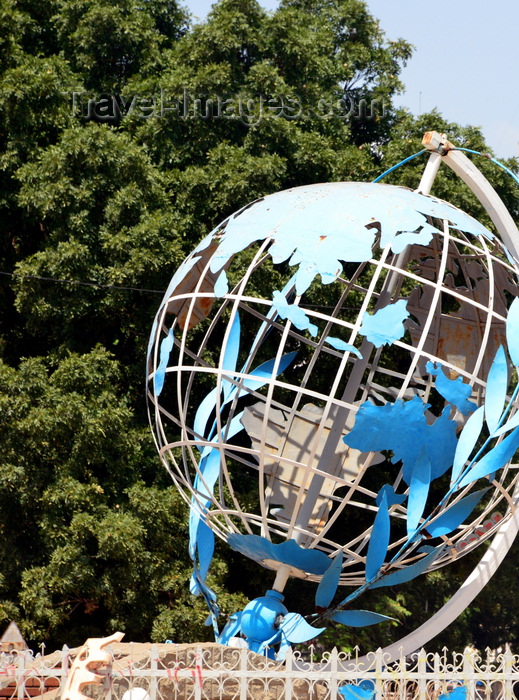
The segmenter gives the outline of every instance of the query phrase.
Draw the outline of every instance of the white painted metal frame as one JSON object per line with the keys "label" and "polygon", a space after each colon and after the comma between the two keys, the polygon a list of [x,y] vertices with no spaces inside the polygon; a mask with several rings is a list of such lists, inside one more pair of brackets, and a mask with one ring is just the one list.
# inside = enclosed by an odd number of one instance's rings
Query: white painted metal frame
{"label": "white painted metal frame", "polygon": [[[197,448],[215,446],[220,452],[221,470],[218,494],[212,493],[207,517],[213,530],[225,539],[227,533],[240,531],[235,522],[240,521],[242,531],[291,538],[332,554],[341,549],[353,564],[362,563],[370,529],[346,545],[333,541],[330,531],[339,514],[347,505],[375,510],[374,506],[355,501],[355,495],[376,497],[356,481],[348,482],[312,464],[328,420],[343,412],[346,417],[359,402],[347,388],[341,397],[336,395],[340,383],[335,376],[327,397],[312,388],[311,375],[320,351],[339,359],[341,370],[347,359],[342,354],[311,339],[288,322],[284,325],[272,319],[271,301],[245,295],[245,284],[254,271],[260,268],[269,241],[264,241],[255,253],[244,277],[225,297],[205,332],[197,351],[189,348],[187,328],[181,329],[175,320],[176,343],[173,352],[180,362],[170,362],[170,371],[178,374],[176,394],[180,414],[178,418],[162,406],[152,391],[148,394],[155,409],[154,420],[159,451],[186,501],[190,501],[195,476],[205,489],[204,477],[199,468]],[[215,375],[217,389],[225,382],[238,386],[251,377],[253,352],[242,370],[229,372],[220,366],[214,367],[202,358],[210,344],[211,334],[226,313],[228,317],[220,353],[222,358],[229,343],[230,325],[238,310],[264,324],[263,335],[255,342],[258,347],[270,329],[280,334],[280,341],[275,360],[278,366],[287,338],[316,350],[299,386],[291,385],[274,373],[267,383],[266,395],[248,392],[264,402],[266,412],[275,409],[286,410],[290,420],[302,415],[302,401],[324,401],[323,416],[312,439],[310,458],[306,467],[281,455],[279,461],[304,471],[304,480],[315,479],[315,488],[325,479],[333,479],[338,486],[350,485],[347,494],[334,501],[337,511],[317,534],[309,528],[311,513],[305,511],[304,499],[311,500],[302,483],[291,518],[285,524],[267,511],[264,494],[260,488],[260,514],[245,513],[234,490],[231,475],[226,463],[226,450],[230,451],[234,460],[256,470],[261,485],[266,474],[265,453],[268,422],[264,421],[256,449],[241,444],[227,445],[222,424],[220,395],[217,391],[215,420],[221,440],[215,443],[195,433],[186,420],[191,390],[196,379],[207,373]],[[491,242],[479,236],[477,246],[470,238],[445,226],[435,250],[436,279],[428,280],[405,269],[407,251],[391,259],[388,246],[377,259],[361,265],[349,281],[343,280],[344,290],[331,315],[309,306],[304,309],[310,319],[335,323],[353,344],[359,334],[360,320],[371,299],[385,300],[404,278],[419,282],[435,302],[426,312],[419,345],[395,341],[394,347],[413,353],[412,367],[406,372],[383,368],[382,373],[399,383],[398,397],[404,397],[412,383],[421,382],[426,399],[432,385],[416,376],[414,369],[426,340],[426,328],[438,340],[433,320],[448,262],[450,243],[470,251],[486,263],[489,279],[489,295],[485,303],[470,298],[470,304],[488,315],[480,330],[480,348],[475,367],[469,373],[427,351],[422,353],[427,360],[437,361],[470,381],[476,391],[483,391],[486,381],[480,376],[492,319],[504,325],[506,320],[494,297],[494,261],[514,276],[518,269],[495,255]],[[496,489],[495,498],[480,517],[480,522],[489,517],[496,504],[502,502],[511,507],[481,563],[452,600],[416,632],[385,651],[391,658],[404,646],[407,653],[424,644],[454,619],[480,591],[506,554],[518,530],[516,473],[504,470],[510,494]],[[511,254],[519,260],[519,232],[501,200],[488,182],[466,157],[440,135],[431,132],[424,141],[431,154],[418,189],[419,193],[429,193],[440,164],[445,163],[464,180],[484,205]],[[215,296],[203,289],[202,284],[209,267],[209,259],[200,263],[199,279],[194,288],[184,295],[188,317],[199,302]],[[355,323],[338,318],[342,303],[351,288],[365,295]],[[351,377],[370,371],[367,383],[374,391],[383,391],[388,399],[387,387],[377,386],[375,370],[380,356],[379,350],[369,363],[355,362]],[[166,322],[168,304],[163,304],[150,369],[150,379],[159,361],[160,336],[168,333]],[[289,408],[276,399],[279,391],[293,390],[295,399]],[[164,424],[171,420],[181,432],[180,438],[170,442]],[[282,564],[274,587],[281,591],[290,572]],[[455,288],[448,288],[449,297],[461,303],[468,299]],[[367,265],[373,265],[374,275],[363,283],[362,272]],[[390,511],[394,519],[405,517],[405,512],[396,504]],[[346,572],[342,582],[357,585],[362,582]],[[464,536],[462,526],[448,542],[454,544]],[[175,462],[174,452],[178,448],[184,449],[181,462]],[[452,554],[446,553],[434,566],[446,564]],[[391,544],[390,552],[397,551],[403,540]],[[231,417],[237,410],[234,401],[229,407]],[[206,496],[199,491],[194,497],[204,501]],[[466,492],[460,491],[454,498],[458,501]],[[321,463],[327,463],[323,452]]]}

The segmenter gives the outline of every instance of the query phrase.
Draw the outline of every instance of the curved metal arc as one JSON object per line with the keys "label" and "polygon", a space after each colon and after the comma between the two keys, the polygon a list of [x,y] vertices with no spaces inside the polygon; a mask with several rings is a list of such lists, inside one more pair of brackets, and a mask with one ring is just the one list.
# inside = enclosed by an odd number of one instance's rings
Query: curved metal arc
{"label": "curved metal arc", "polygon": [[[456,593],[445,605],[423,624],[404,638],[384,648],[382,652],[385,663],[389,664],[422,648],[432,639],[439,634],[465,610],[485,586],[501,564],[511,547],[519,530],[519,509],[517,509],[510,519],[503,523],[497,532],[490,546],[478,564]],[[343,672],[362,667],[368,669],[372,667],[373,661],[373,654],[369,654],[340,663],[338,670]],[[514,501],[517,506],[519,499],[519,486],[514,493]]]}
{"label": "curved metal arc", "polygon": [[[383,650],[384,657],[388,663],[418,650],[441,632],[461,614],[482,590],[501,564],[511,547],[519,531],[519,510],[515,510],[507,521],[501,525],[490,546],[478,564],[453,597],[435,614],[427,621],[411,633]],[[442,161],[452,169],[473,192],[484,207],[496,227],[504,243],[515,257],[519,260],[519,230],[498,194],[492,186],[475,165],[461,152],[440,135],[427,133],[424,137],[424,145],[435,155],[439,152]],[[426,185],[425,189],[430,190],[439,165],[439,157],[429,159],[429,176],[422,179]],[[355,663],[371,665],[367,655],[357,659]],[[517,485],[514,492],[514,503],[516,507],[519,500],[519,489]],[[342,670],[348,670],[352,662],[347,662],[342,665]]]}
{"label": "curved metal arc", "polygon": [[[411,633],[397,642],[385,648],[383,652],[388,663],[401,657],[409,654],[421,648],[441,632],[461,614],[481,591],[496,571],[504,559],[511,547],[519,530],[519,508],[499,529],[492,542],[477,566],[467,578],[458,591],[440,610],[427,621]],[[368,663],[367,655],[358,660],[362,662]],[[514,500],[517,504],[518,492],[517,488]]]}
{"label": "curved metal arc", "polygon": [[[519,531],[519,510],[516,510],[506,522],[501,525],[490,546],[481,559],[478,565],[467,578],[455,595],[434,615],[422,625],[404,638],[384,649],[383,653],[388,662],[409,654],[422,647],[441,632],[459,616],[481,591],[499,567],[510,549]],[[493,187],[473,163],[453,145],[438,135],[434,134],[440,142],[440,148],[431,138],[432,134],[425,134],[423,143],[432,153],[439,152],[443,162],[451,168],[468,186],[484,207],[497,229],[503,241],[515,257],[519,259],[519,231],[506,207]],[[430,188],[437,171],[438,158],[430,162],[432,178],[427,183]],[[514,501],[516,507],[519,499],[519,487],[515,486]],[[359,662],[369,663],[367,657],[362,657]]]}
{"label": "curved metal arc", "polygon": [[425,135],[422,143],[429,151],[440,153],[443,162],[457,174],[476,196],[487,212],[497,229],[504,243],[513,255],[519,260],[519,231],[512,217],[501,199],[493,187],[477,167],[455,145],[450,143],[444,136],[433,132],[429,132]]}

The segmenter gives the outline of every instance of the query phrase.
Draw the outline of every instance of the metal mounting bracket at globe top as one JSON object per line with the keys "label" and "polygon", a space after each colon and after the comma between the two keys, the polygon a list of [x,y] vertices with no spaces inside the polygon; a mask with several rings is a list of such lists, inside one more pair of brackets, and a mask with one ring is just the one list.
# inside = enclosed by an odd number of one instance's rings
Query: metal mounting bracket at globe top
{"label": "metal mounting bracket at globe top", "polygon": [[[205,597],[217,640],[226,644],[239,634],[255,652],[278,645],[278,659],[289,645],[316,637],[329,620],[355,627],[373,624],[390,618],[358,607],[365,591],[400,584],[455,561],[491,536],[495,536],[481,563],[454,597],[420,629],[394,646],[408,654],[437,634],[467,606],[503,559],[517,531],[518,471],[512,461],[519,446],[519,405],[517,375],[519,364],[519,230],[497,193],[464,153],[434,131],[423,137],[428,160],[417,190],[377,183],[337,182],[298,187],[263,197],[233,214],[207,235],[175,273],[156,316],[149,343],[147,375],[150,419],[160,457],[189,506],[189,550],[195,566],[190,590]],[[232,616],[220,631],[216,596],[206,582],[216,535],[233,549],[275,573],[269,592]],[[440,163],[451,167],[480,199],[495,227],[494,232],[452,205],[429,194]],[[283,604],[283,590],[290,576],[316,582],[315,610],[289,613]],[[338,593],[340,585],[352,587],[348,596]]]}

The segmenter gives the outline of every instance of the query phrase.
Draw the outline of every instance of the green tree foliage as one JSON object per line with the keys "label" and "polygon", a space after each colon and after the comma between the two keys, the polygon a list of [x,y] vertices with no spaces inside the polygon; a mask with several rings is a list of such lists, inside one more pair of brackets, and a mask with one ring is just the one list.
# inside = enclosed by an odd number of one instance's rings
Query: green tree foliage
{"label": "green tree foliage", "polygon": [[[178,554],[184,552],[187,533],[186,511],[180,495],[154,472],[154,450],[147,428],[138,426],[125,396],[121,367],[101,346],[84,355],[67,354],[59,359],[28,358],[17,369],[0,364],[2,468],[0,472],[0,510],[2,514],[0,611],[4,616],[21,618],[25,633],[35,639],[62,639],[77,643],[106,629],[123,629],[131,638],[144,640],[148,634],[160,642],[165,634],[187,640],[208,637],[202,626],[206,615],[204,603],[189,601],[186,560]],[[233,604],[243,604],[243,599],[224,597],[224,609],[229,613]],[[225,578],[226,567],[218,561],[218,576]],[[14,590],[20,590],[16,600],[11,597]]]}
{"label": "green tree foliage", "polygon": [[[133,142],[127,134],[89,122],[83,127],[73,126],[63,130],[57,143],[40,152],[37,158],[21,167],[17,174],[20,184],[18,202],[44,244],[17,264],[17,271],[21,276],[15,279],[16,307],[25,319],[28,329],[42,339],[42,350],[47,351],[61,342],[74,350],[86,350],[96,341],[114,349],[127,365],[134,363],[141,368],[146,345],[147,326],[160,296],[128,290],[116,290],[113,286],[160,290],[165,288],[171,269],[183,259],[183,248],[166,188],[166,178],[151,162],[143,147]],[[65,280],[82,280],[98,286],[80,288],[74,284],[66,284]],[[50,285],[40,277],[62,279],[63,283]],[[118,318],[116,333],[113,318]]]}
{"label": "green tree foliage", "polygon": [[[416,119],[392,109],[400,71],[412,51],[404,40],[389,42],[362,0],[282,0],[278,11],[269,14],[254,0],[219,0],[205,22],[190,26],[185,9],[174,0],[17,0],[0,0],[0,355],[0,532],[0,622],[15,618],[30,641],[58,645],[122,629],[128,638],[185,641],[210,638],[204,603],[190,596],[186,506],[161,469],[147,426],[142,385],[147,337],[159,298],[178,263],[218,221],[255,198],[283,188],[327,180],[371,180],[387,166],[419,149],[422,132],[435,127],[466,147],[486,150],[479,130],[445,123],[437,113]],[[215,559],[211,584],[217,589],[224,613],[232,612],[265,589],[264,573],[254,564],[224,549]],[[481,213],[471,194],[446,172],[438,177],[437,193],[464,208]],[[381,599],[380,610],[406,621],[422,614],[411,591]],[[389,181],[416,186],[423,164],[416,162],[392,175]],[[505,200],[517,216],[517,201],[501,173],[491,173]],[[291,609],[300,609],[296,599],[314,592],[295,584],[286,591]],[[365,632],[365,643],[385,643],[392,635],[391,625],[382,632]],[[445,574],[433,600],[448,596],[454,580]],[[345,648],[356,641],[337,632],[337,638]],[[476,629],[468,615],[464,630]]]}
{"label": "green tree foliage", "polygon": [[81,0],[61,0],[57,3],[56,14],[52,17],[60,46],[71,65],[83,77],[85,87],[96,92],[119,90],[124,86],[129,78],[142,70],[161,69],[160,50],[175,41],[181,34],[185,24],[185,14],[174,0],[148,0],[144,3],[138,3],[133,0],[120,0],[115,3],[104,0],[85,2]]}

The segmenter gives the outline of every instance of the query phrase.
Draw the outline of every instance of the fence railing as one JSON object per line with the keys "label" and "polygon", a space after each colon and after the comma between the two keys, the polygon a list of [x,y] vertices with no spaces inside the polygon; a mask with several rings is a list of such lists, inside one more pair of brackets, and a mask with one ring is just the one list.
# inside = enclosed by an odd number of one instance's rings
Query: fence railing
{"label": "fence railing", "polygon": [[[362,658],[331,650],[318,661],[314,659],[311,648],[304,653],[290,651],[282,664],[242,649],[210,644],[197,646],[168,644],[150,645],[131,644],[114,644],[111,648],[111,662],[104,671],[104,686],[89,686],[83,691],[92,698],[111,700],[385,700],[448,700],[451,695],[453,700],[511,700],[519,697],[519,657],[507,649],[500,652],[488,651],[483,654],[469,648],[462,653],[444,651],[440,654],[421,651],[388,664],[381,649]],[[18,700],[39,697],[49,700],[59,697],[77,650],[65,648],[50,655],[33,657],[31,653],[12,652],[0,655],[0,698]]]}

